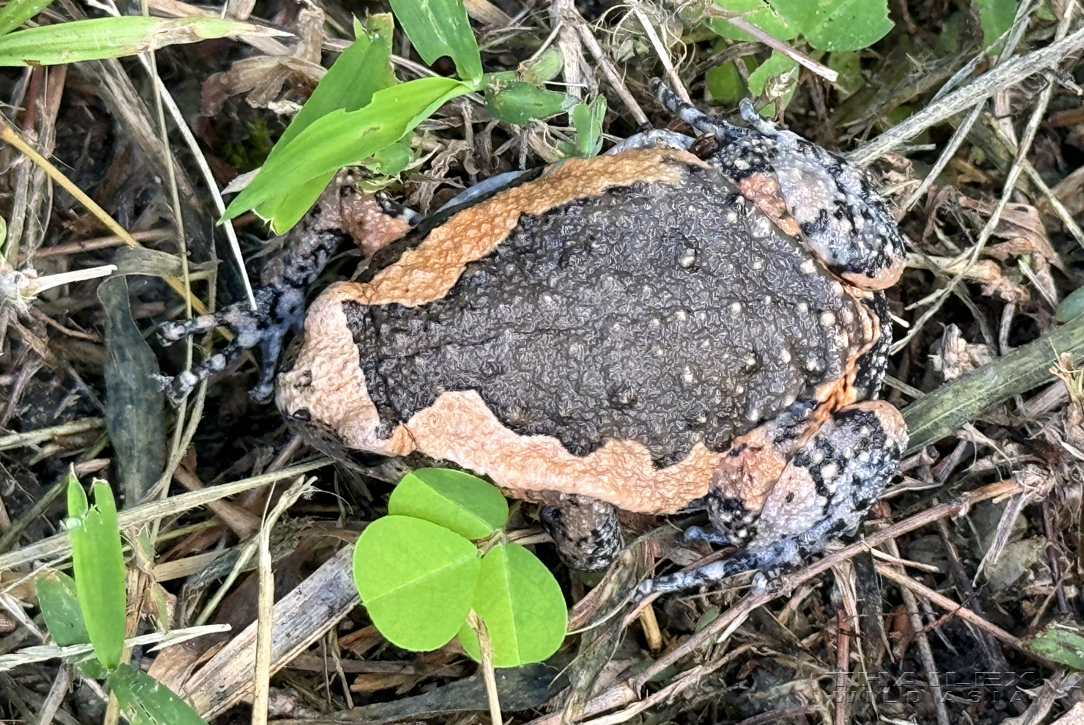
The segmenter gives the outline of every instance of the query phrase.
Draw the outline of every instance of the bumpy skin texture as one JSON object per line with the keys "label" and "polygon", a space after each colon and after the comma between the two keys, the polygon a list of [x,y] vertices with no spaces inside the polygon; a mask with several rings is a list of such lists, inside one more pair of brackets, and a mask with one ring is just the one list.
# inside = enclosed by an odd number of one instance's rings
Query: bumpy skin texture
{"label": "bumpy skin texture", "polygon": [[370,395],[387,430],[431,405],[443,391],[475,390],[500,421],[518,435],[553,435],[572,454],[585,457],[610,439],[636,440],[647,447],[656,466],[667,467],[685,458],[698,440],[715,452],[821,384],[844,376],[851,351],[864,343],[859,306],[794,239],[783,235],[715,169],[690,166],[678,184],[633,184],[522,219],[493,253],[468,265],[448,294],[423,306],[345,304]]}
{"label": "bumpy skin texture", "polygon": [[[775,186],[780,200],[810,249],[841,276],[854,284],[867,289],[883,289],[895,283],[903,269],[904,253],[902,237],[886,205],[869,183],[863,171],[817,145],[762,118],[748,98],[740,103],[741,117],[750,127],[741,127],[702,113],[682,100],[657,79],[652,84],[661,102],[711,141],[711,164],[722,170],[752,198],[765,183]],[[762,207],[772,218],[770,199],[764,199]]]}
{"label": "bumpy skin texture", "polygon": [[706,136],[694,142],[667,131],[632,138],[611,156],[572,160],[477,193],[378,250],[358,283],[335,283],[314,301],[277,382],[276,403],[314,446],[345,461],[356,451],[393,456],[420,455],[487,475],[510,495],[545,504],[540,513],[567,563],[581,569],[602,569],[621,548],[616,510],[663,514],[704,506],[715,529],[701,538],[737,544],[740,552],[703,569],[644,582],[641,593],[697,586],[752,567],[773,571],[819,549],[833,536],[854,530],[897,467],[908,437],[899,411],[875,398],[885,372],[891,324],[883,292],[902,271],[902,241],[888,210],[859,170],[807,141],[762,120],[743,105],[747,128],[705,115],[658,87],[660,101]]}
{"label": "bumpy skin texture", "polygon": [[614,509],[667,514],[704,501],[717,531],[746,550],[711,570],[647,582],[645,591],[690,587],[749,566],[773,570],[823,546],[830,536],[854,527],[895,469],[907,438],[899,413],[883,402],[855,403],[874,394],[883,376],[889,333],[883,294],[846,284],[828,270],[787,218],[782,199],[765,199],[761,182],[749,199],[716,163],[673,148],[640,150],[634,147],[613,157],[573,161],[406,236],[359,284],[338,283],[315,302],[290,368],[279,377],[278,405],[316,445],[334,455],[358,449],[390,455],[418,453],[486,474],[513,496],[547,502],[543,518],[570,566],[603,568],[621,545]]}

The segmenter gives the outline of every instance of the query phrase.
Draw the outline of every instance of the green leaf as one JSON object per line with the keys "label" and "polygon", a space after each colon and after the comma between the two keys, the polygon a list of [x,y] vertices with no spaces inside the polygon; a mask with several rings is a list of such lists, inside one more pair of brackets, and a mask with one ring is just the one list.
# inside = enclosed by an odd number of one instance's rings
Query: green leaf
{"label": "green leaf", "polygon": [[233,35],[257,33],[265,36],[269,33],[249,24],[215,18],[196,17],[172,19],[138,16],[125,16],[82,20],[28,29],[8,34],[0,38],[0,66],[53,65],[89,60],[122,57],[177,44],[190,43]]}
{"label": "green leaf", "polygon": [[1051,623],[1035,634],[1022,639],[1020,643],[1022,647],[1044,658],[1064,664],[1077,670],[1084,670],[1084,633],[1078,628],[1056,623]]}
{"label": "green leaf", "polygon": [[447,78],[431,77],[400,84],[374,93],[371,102],[363,108],[354,111],[336,110],[316,120],[299,134],[287,147],[266,162],[253,180],[231,203],[222,218],[231,219],[246,211],[346,166],[360,162],[400,139],[447,101],[471,91],[471,85]]}
{"label": "green leaf", "polygon": [[255,214],[268,221],[273,232],[278,235],[284,234],[301,220],[309,211],[334,177],[337,171],[332,171],[293,187],[287,193],[274,197],[256,207]]}
{"label": "green leaf", "polygon": [[[268,161],[280,153],[298,136],[315,121],[336,110],[354,111],[367,105],[375,92],[393,85],[397,82],[390,64],[391,44],[393,33],[393,20],[390,14],[384,13],[367,17],[367,27],[355,21],[355,40],[339,57],[321,80],[308,100],[278,140],[268,157]],[[261,218],[269,220],[274,234],[284,234],[304,216],[316,201],[334,176],[335,171],[331,171],[261,204],[254,210]]]}
{"label": "green leaf", "polygon": [[522,63],[517,71],[523,81],[537,85],[551,80],[559,74],[563,66],[563,54],[556,48],[550,47],[539,56]]}
{"label": "green leaf", "polygon": [[988,52],[997,52],[998,48],[991,47],[998,39],[1004,33],[1011,27],[1017,11],[1017,0],[972,0],[977,7],[979,12],[980,23],[983,31],[984,45],[988,48]]}
{"label": "green leaf", "polygon": [[772,7],[784,17],[795,23],[814,49],[833,52],[864,49],[884,37],[894,26],[888,17],[887,0],[769,0]]}
{"label": "green leaf", "polygon": [[98,659],[105,668],[114,669],[120,662],[125,632],[126,594],[125,571],[115,505],[110,487],[107,482],[96,480],[91,484],[95,505],[90,507],[86,496],[77,478],[69,473],[68,486],[69,530],[71,535],[73,564],[78,599],[86,628]]}
{"label": "green leaf", "polygon": [[388,515],[409,516],[434,523],[472,540],[487,537],[506,523],[509,512],[507,501],[497,488],[476,476],[451,469],[427,468],[415,470],[403,477],[390,496],[388,503]]}
{"label": "green leaf", "polygon": [[780,52],[773,51],[772,55],[753,72],[749,75],[748,82],[749,91],[755,95],[763,95],[770,82],[782,78],[788,74],[794,74],[796,79],[797,65],[795,61]]}
{"label": "green leaf", "polygon": [[1081,315],[1084,311],[1084,287],[1079,287],[1064,298],[1056,309],[1055,316],[1058,322],[1067,322]]}
{"label": "green leaf", "polygon": [[402,172],[410,164],[414,157],[410,145],[401,141],[377,151],[365,166],[375,174],[385,176],[394,176]]}
{"label": "green leaf", "polygon": [[369,103],[376,92],[397,83],[390,63],[391,47],[394,28],[391,14],[384,13],[367,18],[367,27],[355,22],[355,40],[332,65],[314,90],[309,99],[284,131],[271,154],[272,158],[280,146],[287,145],[316,120],[336,110],[343,109],[349,111],[360,109]]}
{"label": "green leaf", "polygon": [[0,36],[5,35],[39,13],[51,4],[52,0],[9,0],[0,11]]}
{"label": "green leaf", "polygon": [[[493,548],[484,556],[472,607],[486,625],[493,651],[494,667],[512,667],[545,660],[559,648],[566,634],[567,610],[561,588],[550,571],[528,550],[517,544],[503,544]],[[460,642],[471,657],[478,660],[480,656],[477,635],[465,623],[459,634]]]}
{"label": "green leaf", "polygon": [[132,725],[206,725],[204,721],[193,708],[168,688],[144,672],[125,664],[110,673],[108,683],[115,694],[125,716]]}
{"label": "green leaf", "polygon": [[75,581],[69,576],[61,572],[52,571],[40,576],[35,583],[39,606],[48,631],[59,646],[64,647],[90,643],[90,637],[86,629],[79,603]]}
{"label": "green leaf", "polygon": [[705,82],[706,100],[710,103],[720,105],[733,105],[740,101],[747,93],[745,84],[734,62],[729,61],[708,69],[705,76]]}
{"label": "green leaf", "polygon": [[486,108],[497,118],[508,123],[522,125],[533,119],[545,119],[566,111],[576,104],[576,99],[566,94],[550,91],[522,81],[513,81],[504,83],[492,84],[486,90]]}
{"label": "green leaf", "polygon": [[[748,22],[781,40],[788,40],[797,36],[799,28],[762,0],[715,0],[716,5],[730,14],[738,13]],[[755,40],[751,36],[735,27],[724,18],[713,18],[709,24],[713,32],[718,36],[735,40],[750,41]]]}
{"label": "green leaf", "polygon": [[426,63],[432,65],[439,57],[448,56],[454,61],[460,79],[477,80],[483,75],[479,49],[462,0],[390,0],[393,12],[416,50]]}
{"label": "green leaf", "polygon": [[393,644],[408,650],[425,651],[441,647],[453,638],[463,623],[470,608],[481,564],[476,547],[462,536],[431,522],[404,516],[388,516],[372,522],[362,534],[355,547],[353,565],[355,583],[373,624]]}
{"label": "green leaf", "polygon": [[603,123],[606,111],[606,99],[600,95],[589,104],[579,104],[573,109],[572,120],[577,134],[576,149],[576,155],[583,158],[590,158],[596,156],[601,149],[603,140]]}
{"label": "green leaf", "polygon": [[[61,572],[50,572],[38,578],[36,588],[40,609],[48,630],[60,647],[89,644],[91,641],[86,629],[78,599],[75,581],[69,576]],[[76,661],[76,666],[84,675],[93,679],[100,679],[106,676],[106,671],[94,658]]]}
{"label": "green leaf", "polygon": [[835,85],[841,99],[847,98],[859,90],[865,84],[861,72],[860,59],[858,53],[851,51],[831,53],[827,61],[827,65],[839,74]]}

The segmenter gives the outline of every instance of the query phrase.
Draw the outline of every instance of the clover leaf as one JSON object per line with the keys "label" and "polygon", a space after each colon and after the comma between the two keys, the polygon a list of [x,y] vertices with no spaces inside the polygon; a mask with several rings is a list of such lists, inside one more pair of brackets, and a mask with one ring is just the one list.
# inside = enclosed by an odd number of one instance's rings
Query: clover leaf
{"label": "clover leaf", "polygon": [[[567,611],[560,587],[550,572],[534,554],[518,544],[502,544],[493,548],[484,556],[472,607],[485,624],[491,642],[495,667],[511,667],[544,660],[555,653],[566,635]],[[472,658],[480,659],[478,635],[465,623],[459,634],[460,643]]]}
{"label": "clover leaf", "polygon": [[405,649],[424,651],[441,647],[455,636],[470,609],[481,563],[474,545],[458,534],[431,522],[404,516],[388,516],[370,523],[359,539],[355,549],[353,562],[354,576],[361,598],[374,624],[389,641]]}
{"label": "clover leaf", "polygon": [[408,473],[400,482],[388,500],[388,513],[392,515],[410,516],[435,523],[472,540],[487,537],[506,523],[509,511],[507,501],[496,488],[475,476],[451,469],[427,468]]}
{"label": "clover leaf", "polygon": [[[479,659],[479,640],[467,622],[472,608],[485,625],[496,667],[510,667],[545,660],[558,649],[566,633],[567,612],[562,591],[550,571],[529,551],[520,545],[500,542],[508,515],[508,503],[495,487],[473,475],[458,471],[432,468],[416,470],[403,478],[388,501],[389,515],[370,524],[358,539],[354,554],[354,579],[374,626],[394,645],[418,651],[440,648],[457,635],[469,656]],[[477,546],[468,539],[484,540]]]}

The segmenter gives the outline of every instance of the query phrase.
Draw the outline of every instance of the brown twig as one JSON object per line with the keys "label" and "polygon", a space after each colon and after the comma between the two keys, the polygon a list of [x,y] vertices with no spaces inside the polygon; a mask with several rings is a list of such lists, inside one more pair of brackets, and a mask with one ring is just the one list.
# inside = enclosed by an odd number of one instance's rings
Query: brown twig
{"label": "brown twig", "polygon": [[848,721],[848,688],[850,653],[850,638],[853,634],[848,625],[846,613],[842,609],[837,612],[837,655],[835,703],[835,725],[846,725]]}
{"label": "brown twig", "polygon": [[[125,240],[116,234],[83,240],[69,242],[39,249],[34,254],[35,259],[66,255],[109,248],[126,244]],[[156,242],[171,239],[174,235],[173,230],[161,229],[130,233],[131,237],[139,242]]]}
{"label": "brown twig", "polygon": [[981,629],[1014,648],[1020,649],[1018,639],[960,604],[888,566],[881,564],[875,564],[876,571],[885,578],[914,593],[922,596],[934,604],[953,613],[957,617]]}
{"label": "brown twig", "polygon": [[838,80],[839,73],[811,58],[772,36],[746,20],[740,16],[727,18],[728,23],[752,36],[765,45],[778,52],[790,58],[800,65],[808,69],[815,74],[833,83]]}
{"label": "brown twig", "polygon": [[[910,618],[923,667],[925,669],[931,697],[934,701],[937,718],[939,725],[950,725],[939,673],[919,609],[917,600],[912,590],[904,588],[901,593]],[[900,574],[901,578],[908,578],[902,575],[901,567],[882,566],[874,567],[885,577],[884,570]],[[886,542],[891,554],[898,557],[899,552],[894,538]]]}
{"label": "brown twig", "polygon": [[594,36],[590,28],[573,5],[569,3],[562,14],[561,21],[576,29],[582,42],[594,58],[600,70],[615,92],[625,105],[638,125],[643,126],[648,124],[647,116],[627,88],[614,67]]}

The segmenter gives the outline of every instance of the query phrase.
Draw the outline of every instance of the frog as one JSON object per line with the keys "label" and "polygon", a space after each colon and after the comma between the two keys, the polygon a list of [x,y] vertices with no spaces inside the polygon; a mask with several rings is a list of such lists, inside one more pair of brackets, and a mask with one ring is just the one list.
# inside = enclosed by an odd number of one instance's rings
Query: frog
{"label": "frog", "polygon": [[[901,412],[878,396],[887,368],[893,325],[885,293],[904,271],[904,242],[895,220],[863,169],[761,116],[749,98],[739,105],[740,121],[707,114],[654,80],[656,100],[697,135],[657,129],[634,135],[598,157],[567,159],[547,167],[513,174],[468,191],[428,218],[408,218],[393,205],[382,206],[381,230],[393,229],[353,280],[333,282],[300,315],[296,280],[278,279],[267,293],[276,312],[247,328],[251,335],[221,355],[215,367],[243,346],[298,329],[274,381],[275,403],[288,423],[314,447],[343,462],[358,454],[442,462],[485,476],[511,497],[538,504],[539,518],[568,566],[590,572],[605,569],[625,546],[620,517],[625,512],[666,516],[703,509],[711,526],[685,535],[736,547],[735,553],[694,570],[655,577],[640,584],[638,596],[704,586],[750,569],[773,574],[820,551],[835,537],[853,533],[896,472],[908,441]],[[299,258],[282,266],[307,279],[326,261],[341,220],[341,195],[331,190],[297,229]],[[178,339],[229,317],[224,314],[170,327],[165,337]],[[171,397],[180,397],[207,371],[198,369],[172,381]]]}

